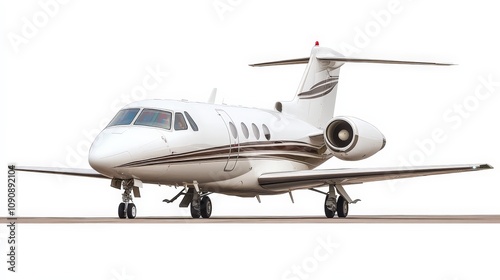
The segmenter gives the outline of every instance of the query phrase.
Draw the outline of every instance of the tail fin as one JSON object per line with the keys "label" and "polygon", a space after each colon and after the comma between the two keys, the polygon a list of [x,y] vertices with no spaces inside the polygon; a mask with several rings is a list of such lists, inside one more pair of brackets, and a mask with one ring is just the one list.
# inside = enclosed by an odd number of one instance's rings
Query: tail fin
{"label": "tail fin", "polygon": [[276,65],[307,64],[305,71],[294,99],[289,102],[276,102],[276,109],[281,112],[293,115],[321,129],[325,127],[330,119],[334,116],[334,112],[340,68],[345,62],[364,63],[402,64],[423,65],[453,65],[451,64],[427,62],[403,61],[350,58],[346,58],[341,54],[329,48],[320,47],[317,41],[312,50],[309,58],[302,58],[254,64],[249,66],[272,66]]}

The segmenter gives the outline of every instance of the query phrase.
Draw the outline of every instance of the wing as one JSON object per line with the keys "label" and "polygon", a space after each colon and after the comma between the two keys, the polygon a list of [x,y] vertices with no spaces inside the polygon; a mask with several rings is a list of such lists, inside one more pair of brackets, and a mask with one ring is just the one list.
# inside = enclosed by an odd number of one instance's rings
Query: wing
{"label": "wing", "polygon": [[269,173],[262,174],[258,179],[259,184],[265,189],[277,191],[286,191],[311,188],[331,184],[343,185],[386,180],[443,174],[484,170],[494,168],[487,164],[476,164],[474,165],[460,165],[438,166],[405,167],[395,168],[378,168],[356,169],[320,169],[312,170]]}
{"label": "wing", "polygon": [[66,175],[86,177],[101,178],[109,178],[105,176],[92,169],[84,169],[68,168],[46,167],[28,167],[16,166],[14,170],[21,171],[33,172],[44,173],[55,174]]}

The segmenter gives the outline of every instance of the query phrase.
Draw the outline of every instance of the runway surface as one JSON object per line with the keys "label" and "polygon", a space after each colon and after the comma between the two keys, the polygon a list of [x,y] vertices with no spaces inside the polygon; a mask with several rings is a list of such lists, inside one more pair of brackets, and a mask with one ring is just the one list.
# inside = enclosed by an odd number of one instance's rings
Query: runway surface
{"label": "runway surface", "polygon": [[426,224],[430,223],[453,224],[491,224],[500,223],[500,215],[380,215],[374,216],[358,215],[354,215],[346,218],[333,218],[329,219],[324,217],[314,216],[292,217],[279,216],[273,217],[266,216],[260,217],[212,217],[208,219],[194,219],[190,217],[139,217],[135,219],[121,219],[113,217],[20,217],[14,218],[0,217],[0,223],[7,224],[14,221],[19,224],[85,224],[89,223],[96,224],[102,223],[107,224],[299,224],[312,223],[323,224],[327,223],[334,224],[368,224],[372,223],[381,224],[393,224],[397,223],[408,224],[413,224],[417,223]]}

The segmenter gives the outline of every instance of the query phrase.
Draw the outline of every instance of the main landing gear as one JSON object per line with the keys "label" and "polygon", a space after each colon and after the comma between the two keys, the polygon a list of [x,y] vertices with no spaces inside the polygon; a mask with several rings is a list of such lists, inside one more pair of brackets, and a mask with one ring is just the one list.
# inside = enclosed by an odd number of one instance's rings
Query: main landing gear
{"label": "main landing gear", "polygon": [[347,217],[349,208],[349,204],[346,199],[342,196],[339,196],[337,200],[336,201],[335,196],[330,196],[332,195],[327,194],[325,199],[325,203],[324,207],[325,215],[328,218],[333,218],[336,211],[339,218],[343,218]]}
{"label": "main landing gear", "polygon": [[[355,203],[359,201],[359,199],[353,200],[350,198],[341,185],[330,185],[329,192],[326,194],[324,206],[325,216],[328,218],[333,218],[336,212],[339,218],[343,218],[347,217],[349,209],[349,203]],[[336,190],[339,194],[338,198],[337,200]]]}
{"label": "main landing gear", "polygon": [[190,207],[191,218],[199,218],[201,217],[206,218],[210,218],[212,211],[212,203],[208,195],[211,193],[201,191],[196,180],[193,183],[194,188],[188,188],[186,183],[184,186],[184,189],[171,199],[164,199],[163,202],[171,203],[178,199],[180,196],[184,196],[178,207]]}
{"label": "main landing gear", "polygon": [[206,194],[202,195],[202,198],[201,196],[198,192],[194,192],[192,202],[191,200],[190,206],[190,210],[192,218],[200,218],[200,216],[204,218],[210,218],[212,211],[212,204],[210,199],[208,195]]}

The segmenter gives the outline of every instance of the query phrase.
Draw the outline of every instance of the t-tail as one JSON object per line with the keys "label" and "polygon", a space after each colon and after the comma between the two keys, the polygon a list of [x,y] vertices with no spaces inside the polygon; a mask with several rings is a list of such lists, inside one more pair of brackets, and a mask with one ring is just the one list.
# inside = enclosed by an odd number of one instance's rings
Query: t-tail
{"label": "t-tail", "polygon": [[418,65],[431,65],[448,66],[453,64],[426,62],[387,60],[371,59],[349,58],[331,49],[319,46],[317,41],[312,49],[310,57],[253,64],[249,66],[267,66],[282,65],[303,64],[307,63],[307,65],[297,92],[293,100],[286,102],[277,102],[275,108],[280,112],[292,115],[315,126],[323,130],[334,115],[334,111],[339,80],[340,67],[346,62],[361,63],[405,64]]}

